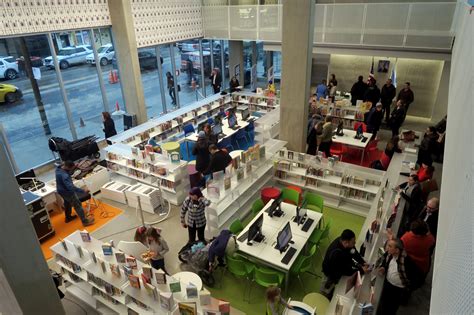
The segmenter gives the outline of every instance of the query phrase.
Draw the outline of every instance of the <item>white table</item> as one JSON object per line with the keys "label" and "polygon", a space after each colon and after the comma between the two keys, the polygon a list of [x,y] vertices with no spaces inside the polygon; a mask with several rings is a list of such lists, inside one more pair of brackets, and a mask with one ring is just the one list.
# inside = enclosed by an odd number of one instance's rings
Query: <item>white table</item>
{"label": "white table", "polygon": [[341,136],[335,135],[331,138],[333,142],[348,146],[353,147],[362,151],[361,160],[360,164],[362,164],[364,158],[365,150],[372,136],[372,133],[363,132],[363,136],[367,138],[366,142],[362,142],[362,139],[355,139],[356,134],[355,130],[348,129],[344,129],[343,131],[343,135]]}
{"label": "white table", "polygon": [[186,271],[180,272],[179,272],[171,276],[175,279],[178,280],[182,283],[187,285],[187,284],[191,283],[195,286],[197,287],[198,291],[202,291],[203,284],[201,279],[196,273]]}
{"label": "white table", "polygon": [[[290,301],[290,303],[289,304],[294,307],[298,307],[310,313],[311,314],[315,314],[315,311],[317,311],[310,306],[302,302],[298,301]],[[302,313],[289,309],[288,308],[284,314],[287,315],[297,315]]]}
{"label": "white table", "polygon": [[[296,206],[294,205],[282,202],[281,205],[284,215],[280,217],[269,217],[265,211],[269,208],[273,200],[270,200],[265,206],[245,228],[239,235],[237,239],[243,234],[247,232],[249,228],[258,218],[262,213],[264,217],[262,227],[262,233],[266,238],[260,243],[253,242],[253,245],[248,245],[246,240],[242,242],[237,240],[239,252],[251,260],[254,260],[271,268],[276,269],[285,273],[285,284],[284,289],[287,290],[289,283],[289,273],[291,268],[297,257],[304,248],[312,232],[314,231],[322,217],[322,214],[311,210],[307,210],[307,216],[315,221],[306,232],[302,231],[300,226],[293,222],[293,219],[296,214]],[[287,223],[290,222],[293,244],[289,245],[295,248],[296,252],[288,264],[283,264],[281,261],[287,252],[281,253],[275,247],[278,233]]]}

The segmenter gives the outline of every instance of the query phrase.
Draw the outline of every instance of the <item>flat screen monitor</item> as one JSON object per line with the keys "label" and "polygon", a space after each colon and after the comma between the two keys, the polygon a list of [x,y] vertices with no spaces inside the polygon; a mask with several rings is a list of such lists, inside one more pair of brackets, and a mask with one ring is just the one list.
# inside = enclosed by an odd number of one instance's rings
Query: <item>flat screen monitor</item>
{"label": "flat screen monitor", "polygon": [[339,122],[337,127],[336,134],[338,134],[338,135],[343,133],[343,123],[342,118]]}
{"label": "flat screen monitor", "polygon": [[222,128],[221,124],[216,124],[212,126],[212,132],[214,135],[218,135],[222,133]]}
{"label": "flat screen monitor", "polygon": [[271,217],[273,217],[274,213],[279,210],[281,201],[281,198],[274,199],[268,210],[268,215]]}
{"label": "flat screen monitor", "polygon": [[284,252],[286,249],[292,238],[292,234],[290,224],[290,222],[287,222],[287,223],[282,230],[278,233],[277,240],[277,248],[280,252]]}
{"label": "flat screen monitor", "polygon": [[262,213],[252,224],[249,228],[248,237],[248,242],[254,241],[252,240],[258,241],[258,239],[257,239],[259,235],[262,235],[263,215]]}
{"label": "flat screen monitor", "polygon": [[233,115],[229,115],[228,120],[229,128],[232,128],[236,126],[237,124],[237,120],[235,114],[231,114]]}
{"label": "flat screen monitor", "polygon": [[302,224],[306,215],[307,211],[307,209],[305,209],[306,203],[306,201],[304,201],[302,205],[297,207],[296,210],[296,222],[298,225]]}
{"label": "flat screen monitor", "polygon": [[358,136],[362,136],[363,134],[363,129],[362,124],[357,128],[356,135]]}
{"label": "flat screen monitor", "polygon": [[32,169],[25,171],[16,175],[16,179],[18,183],[19,186],[29,183],[33,180],[29,178],[35,178],[36,176],[35,171]]}
{"label": "flat screen monitor", "polygon": [[241,112],[242,118],[242,120],[246,121],[250,115],[249,109],[247,108]]}

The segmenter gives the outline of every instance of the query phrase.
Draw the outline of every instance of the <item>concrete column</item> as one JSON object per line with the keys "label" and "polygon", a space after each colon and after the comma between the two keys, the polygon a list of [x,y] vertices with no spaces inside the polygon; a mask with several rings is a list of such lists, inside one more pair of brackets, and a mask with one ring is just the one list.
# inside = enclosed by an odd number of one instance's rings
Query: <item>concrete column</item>
{"label": "concrete column", "polygon": [[56,289],[39,244],[38,240],[15,179],[4,148],[0,145],[0,173],[2,177],[0,184],[0,203],[2,207],[2,217],[0,221],[0,267],[14,295],[23,314],[65,314]]}
{"label": "concrete column", "polygon": [[280,118],[280,139],[287,141],[287,149],[304,152],[306,147],[306,129],[308,117],[308,100],[310,93],[310,84],[312,64],[312,55],[314,24],[314,0],[283,0],[282,35],[282,62],[281,95]]}
{"label": "concrete column", "polygon": [[258,54],[257,43],[254,41],[251,42],[252,56],[252,66],[257,64],[258,58]]}
{"label": "concrete column", "polygon": [[241,86],[244,86],[244,74],[245,68],[244,70],[243,49],[243,41],[233,41],[229,40],[229,68],[230,78],[232,78],[235,74],[235,66],[240,63],[240,75],[237,79],[239,80]]}
{"label": "concrete column", "polygon": [[120,73],[120,78],[122,86],[123,96],[125,102],[126,110],[129,114],[135,114],[137,117],[137,123],[140,124],[147,121],[147,114],[139,64],[136,37],[133,22],[133,16],[131,6],[131,0],[116,0],[112,1],[108,1],[109,9],[113,28],[115,51],[117,55],[118,65]]}
{"label": "concrete column", "polygon": [[434,105],[431,120],[435,124],[439,121],[447,114],[448,102],[449,91],[450,79],[451,61],[444,61],[443,69],[442,71],[438,89],[437,97]]}

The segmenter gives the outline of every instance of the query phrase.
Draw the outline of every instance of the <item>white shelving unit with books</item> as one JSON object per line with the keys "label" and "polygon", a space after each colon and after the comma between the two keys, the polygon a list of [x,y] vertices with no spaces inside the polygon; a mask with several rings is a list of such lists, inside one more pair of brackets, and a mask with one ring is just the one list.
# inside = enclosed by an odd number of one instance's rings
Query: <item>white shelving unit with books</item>
{"label": "white shelving unit with books", "polygon": [[299,186],[307,190],[313,191],[323,196],[326,205],[359,215],[366,216],[375,199],[375,198],[381,187],[385,172],[342,162],[332,162],[318,156],[314,156],[288,150],[286,148],[281,150],[275,155],[274,166],[274,179],[284,184]]}

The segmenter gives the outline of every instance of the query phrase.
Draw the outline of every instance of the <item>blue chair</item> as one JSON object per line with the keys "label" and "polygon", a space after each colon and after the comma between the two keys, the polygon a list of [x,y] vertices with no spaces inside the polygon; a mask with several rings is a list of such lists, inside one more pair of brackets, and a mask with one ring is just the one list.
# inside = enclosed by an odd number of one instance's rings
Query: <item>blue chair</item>
{"label": "blue chair", "polygon": [[212,126],[213,125],[215,124],[214,118],[213,117],[209,117],[207,121],[208,124]]}
{"label": "blue chair", "polygon": [[250,122],[248,126],[245,129],[248,138],[249,146],[253,146],[254,144],[255,133],[255,129],[254,122]]}
{"label": "blue chair", "polygon": [[[248,142],[246,133],[244,129],[241,129],[237,131],[238,132],[234,135],[235,143],[236,143],[238,148],[242,150],[245,150],[248,146]],[[244,141],[244,145],[242,147],[241,142]]]}
{"label": "blue chair", "polygon": [[219,141],[217,145],[219,149],[225,149],[229,152],[233,151],[234,149],[233,144],[232,146],[231,139],[228,137],[226,137]]}
{"label": "blue chair", "polygon": [[188,124],[184,126],[183,129],[185,137],[189,135],[190,134],[195,133],[195,130],[192,124]]}

